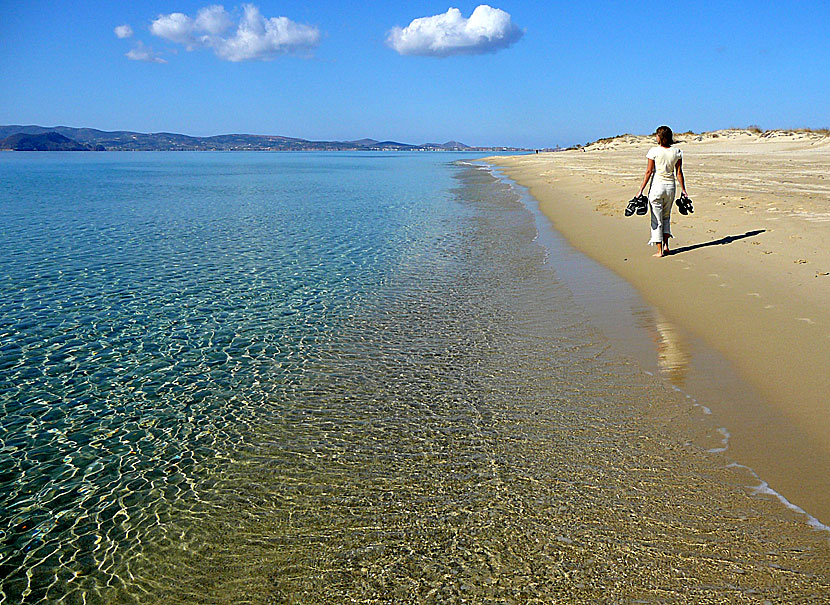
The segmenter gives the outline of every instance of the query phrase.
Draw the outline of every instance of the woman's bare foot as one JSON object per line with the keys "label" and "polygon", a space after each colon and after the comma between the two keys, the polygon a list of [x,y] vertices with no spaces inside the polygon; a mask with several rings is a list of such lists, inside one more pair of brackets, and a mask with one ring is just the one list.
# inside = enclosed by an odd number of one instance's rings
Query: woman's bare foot
{"label": "woman's bare foot", "polygon": [[663,245],[661,243],[657,243],[657,249],[658,249],[657,253],[653,254],[654,257],[661,257],[665,256],[664,251]]}

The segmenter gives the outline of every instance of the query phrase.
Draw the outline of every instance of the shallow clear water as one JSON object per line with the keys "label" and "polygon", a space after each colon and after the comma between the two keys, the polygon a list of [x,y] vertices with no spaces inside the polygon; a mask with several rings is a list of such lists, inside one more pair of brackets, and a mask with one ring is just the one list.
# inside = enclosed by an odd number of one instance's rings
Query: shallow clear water
{"label": "shallow clear water", "polygon": [[0,277],[0,388],[4,529],[3,569],[5,594],[13,594],[26,584],[38,593],[50,585],[112,583],[115,566],[139,546],[173,502],[197,503],[196,476],[209,475],[260,418],[283,409],[300,414],[288,397],[310,367],[322,357],[366,296],[374,297],[401,260],[438,233],[457,210],[450,204],[448,158],[303,154],[65,154],[45,155],[7,154],[0,165],[3,267]]}
{"label": "shallow clear water", "polygon": [[[667,587],[681,595],[704,589],[726,596],[742,582],[767,588],[771,596],[823,586],[811,576],[786,584],[729,572],[730,559],[711,561],[712,552],[739,552],[757,567],[778,560],[741,529],[713,537],[713,529],[755,510],[719,481],[701,484],[698,455],[642,421],[641,401],[672,400],[672,392],[613,355],[561,285],[536,240],[536,222],[511,187],[450,154],[107,154],[4,154],[0,159],[0,490],[1,522],[0,573],[3,602],[251,602],[432,601],[579,597],[658,598]],[[687,566],[697,582],[679,581],[670,570]]]}

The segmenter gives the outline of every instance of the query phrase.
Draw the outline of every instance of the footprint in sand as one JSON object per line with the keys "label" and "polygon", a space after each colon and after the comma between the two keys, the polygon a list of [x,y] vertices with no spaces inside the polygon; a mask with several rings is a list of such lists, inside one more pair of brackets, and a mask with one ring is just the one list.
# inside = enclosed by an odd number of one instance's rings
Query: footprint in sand
{"label": "footprint in sand", "polygon": [[760,297],[760,294],[756,292],[750,292],[746,294],[748,295],[746,296],[751,296]]}
{"label": "footprint in sand", "polygon": [[798,317],[800,318],[796,318],[796,320],[805,322],[809,324],[813,324],[815,323],[812,319],[803,317]]}
{"label": "footprint in sand", "polygon": [[804,264],[808,262],[806,259],[797,259],[793,261],[793,263],[798,264]]}
{"label": "footprint in sand", "polygon": [[709,276],[717,278],[720,277],[719,274],[713,273],[711,273],[707,275],[709,275]]}

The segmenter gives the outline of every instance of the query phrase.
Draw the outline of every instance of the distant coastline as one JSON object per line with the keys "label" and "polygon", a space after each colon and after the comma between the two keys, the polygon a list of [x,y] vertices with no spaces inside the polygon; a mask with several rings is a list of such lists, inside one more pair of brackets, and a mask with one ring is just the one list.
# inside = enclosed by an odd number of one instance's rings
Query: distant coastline
{"label": "distant coastline", "polygon": [[498,152],[535,151],[529,148],[502,146],[470,146],[457,142],[411,144],[392,141],[380,141],[368,138],[351,141],[314,141],[283,136],[240,134],[228,134],[205,137],[196,137],[173,133],[143,133],[128,131],[105,131],[89,128],[76,128],[63,126],[47,127],[32,125],[0,125],[0,150],[29,151],[449,151]]}

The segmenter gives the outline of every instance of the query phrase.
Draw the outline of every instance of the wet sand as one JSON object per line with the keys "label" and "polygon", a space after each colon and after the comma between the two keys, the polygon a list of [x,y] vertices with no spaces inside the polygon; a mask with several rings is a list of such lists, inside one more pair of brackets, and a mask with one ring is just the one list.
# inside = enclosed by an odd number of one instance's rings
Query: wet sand
{"label": "wet sand", "polygon": [[581,149],[528,156],[487,158],[510,178],[527,188],[556,229],[576,248],[628,280],[668,322],[715,351],[717,360],[702,360],[689,378],[698,394],[730,434],[729,457],[752,468],[778,492],[825,523],[830,523],[830,366],[830,228],[830,137],[819,133],[773,132],[762,134],[737,130],[679,136],[688,188],[696,209],[689,217],[672,212],[674,254],[664,259],[652,259],[647,217],[624,217],[623,208],[639,187],[645,167],[645,152],[654,144],[652,137],[625,136],[596,142]]}

